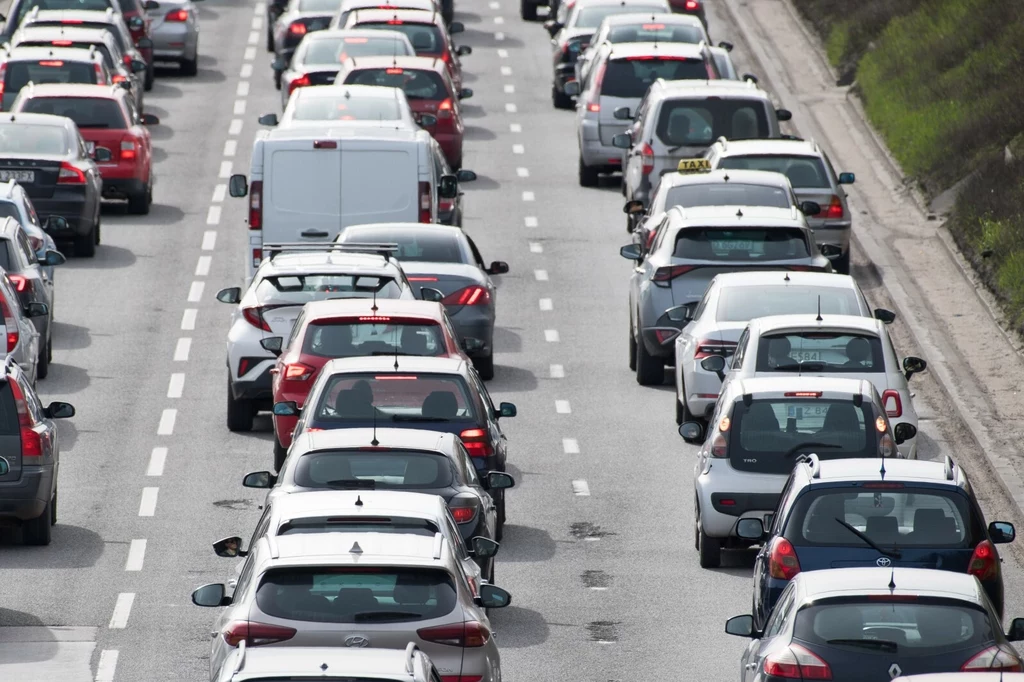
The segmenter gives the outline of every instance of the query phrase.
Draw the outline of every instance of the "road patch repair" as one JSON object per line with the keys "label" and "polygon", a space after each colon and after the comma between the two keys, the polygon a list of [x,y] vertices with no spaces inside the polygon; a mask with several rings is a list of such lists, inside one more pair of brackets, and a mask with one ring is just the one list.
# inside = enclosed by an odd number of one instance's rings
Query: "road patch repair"
{"label": "road patch repair", "polygon": [[57,679],[63,682],[94,682],[90,664],[96,644],[96,627],[67,627],[13,626],[0,628],[0,679],[12,682],[50,682]]}

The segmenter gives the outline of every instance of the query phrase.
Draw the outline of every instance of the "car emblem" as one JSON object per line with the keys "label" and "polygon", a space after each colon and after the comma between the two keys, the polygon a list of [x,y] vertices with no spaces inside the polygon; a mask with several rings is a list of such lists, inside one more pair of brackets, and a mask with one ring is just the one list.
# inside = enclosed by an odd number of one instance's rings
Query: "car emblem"
{"label": "car emblem", "polygon": [[876,565],[880,567],[890,567],[892,564],[892,560],[887,557],[879,557],[876,561]]}
{"label": "car emblem", "polygon": [[364,648],[369,647],[369,640],[365,637],[357,635],[353,635],[346,638],[344,641],[345,647]]}
{"label": "car emblem", "polygon": [[892,680],[898,677],[902,674],[902,670],[898,664],[894,663],[889,667],[888,671]]}

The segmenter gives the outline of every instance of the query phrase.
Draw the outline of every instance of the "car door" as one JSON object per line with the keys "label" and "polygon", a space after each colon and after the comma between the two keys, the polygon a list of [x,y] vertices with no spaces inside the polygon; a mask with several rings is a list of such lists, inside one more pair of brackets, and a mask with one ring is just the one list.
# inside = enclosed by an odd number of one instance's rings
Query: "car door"
{"label": "car door", "polygon": [[755,627],[763,626],[771,614],[768,605],[768,564],[771,545],[776,536],[782,532],[784,518],[791,506],[794,480],[792,474],[788,479],[779,497],[779,506],[776,510],[770,527],[766,529],[766,539],[755,558],[755,563],[753,571],[754,587],[753,612]]}
{"label": "car door", "polygon": [[795,588],[791,583],[782,594],[776,608],[773,612],[760,639],[752,639],[741,658],[742,672],[742,679],[747,682],[757,679],[765,653],[770,649],[774,639],[785,630],[784,626],[794,608],[795,600]]}
{"label": "car door", "polygon": [[[649,89],[634,112],[634,119],[626,132],[630,135],[631,147],[623,152],[623,174],[627,200],[636,198],[644,180],[643,171],[643,158],[641,152],[643,142],[643,135],[650,106]],[[656,180],[651,183],[656,186]]]}

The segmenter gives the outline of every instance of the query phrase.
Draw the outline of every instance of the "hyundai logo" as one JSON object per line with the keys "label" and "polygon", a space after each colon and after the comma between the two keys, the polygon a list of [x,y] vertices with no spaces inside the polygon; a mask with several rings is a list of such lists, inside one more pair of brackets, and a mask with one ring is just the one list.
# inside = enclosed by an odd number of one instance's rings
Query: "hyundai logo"
{"label": "hyundai logo", "polygon": [[880,567],[890,567],[892,564],[892,560],[887,557],[879,557],[876,561],[876,565]]}
{"label": "hyundai logo", "polygon": [[894,679],[898,677],[902,674],[902,670],[898,664],[894,663],[889,667],[888,672],[890,674],[890,678]]}
{"label": "hyundai logo", "polygon": [[357,635],[353,635],[346,638],[344,641],[345,646],[357,648],[365,648],[369,646],[369,640],[365,637]]}

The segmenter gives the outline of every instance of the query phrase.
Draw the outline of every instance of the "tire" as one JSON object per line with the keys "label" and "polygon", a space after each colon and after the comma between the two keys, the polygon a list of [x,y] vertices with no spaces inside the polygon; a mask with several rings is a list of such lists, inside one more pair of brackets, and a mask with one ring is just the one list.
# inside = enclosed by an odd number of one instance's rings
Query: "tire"
{"label": "tire", "polygon": [[180,69],[181,75],[192,77],[198,75],[198,51],[192,60],[185,59],[180,62]]}
{"label": "tire", "polygon": [[721,547],[718,540],[707,536],[700,525],[700,518],[698,515],[697,520],[698,547],[699,561],[701,568],[718,568],[721,564]]}
{"label": "tire", "polygon": [[282,72],[278,71],[274,71],[273,79],[276,90],[282,90]]}
{"label": "tire", "polygon": [[287,449],[280,445],[280,444],[275,436],[274,443],[274,471],[279,473],[284,464],[287,454]]}
{"label": "tire", "polygon": [[144,91],[151,91],[154,85],[155,79],[155,68],[151,62],[148,66],[145,77],[144,86]]}
{"label": "tire", "polygon": [[101,243],[101,223],[100,218],[98,215],[94,227],[94,241],[97,246]]}
{"label": "tire", "polygon": [[575,101],[570,96],[558,91],[554,84],[552,87],[552,102],[555,109],[575,109]]}
{"label": "tire", "polygon": [[599,182],[599,175],[597,170],[587,166],[584,163],[581,156],[578,163],[578,177],[580,186],[585,187],[597,187]]}
{"label": "tire", "polygon": [[22,526],[24,544],[32,546],[45,546],[51,543],[52,528],[55,523],[56,499],[56,491],[49,504],[47,504],[42,514],[38,517],[25,522]]}
{"label": "tire", "polygon": [[53,357],[52,336],[51,332],[51,337],[47,341],[46,351],[47,361],[52,362]]}
{"label": "tire", "polygon": [[520,0],[520,12],[521,18],[525,21],[537,21],[537,6],[528,0]]}
{"label": "tire", "polygon": [[629,336],[629,369],[635,372],[636,368],[637,343],[631,325]]}
{"label": "tire", "polygon": [[235,399],[231,393],[230,380],[227,389],[227,426],[230,431],[235,432],[247,432],[252,431],[254,411],[251,401],[243,399]]}
{"label": "tire", "polygon": [[148,185],[140,192],[129,195],[127,209],[129,214],[142,215],[149,214],[152,197],[150,188]]}
{"label": "tire", "polygon": [[37,364],[37,379],[45,379],[48,375],[48,369],[50,353],[50,342],[48,339],[41,347]]}
{"label": "tire", "polygon": [[851,253],[849,249],[843,256],[832,261],[832,268],[839,274],[848,275],[850,272],[850,267]]}
{"label": "tire", "polygon": [[506,519],[505,500],[503,494],[500,500],[496,501],[497,517],[497,521],[495,535],[495,541],[500,542],[503,537],[503,532]]}
{"label": "tire", "polygon": [[686,422],[697,421],[696,417],[690,410],[685,400],[686,392],[685,387],[685,383],[683,383],[680,389],[680,393],[683,397],[681,401],[677,396],[676,401],[676,422],[678,426]]}
{"label": "tire", "polygon": [[267,35],[266,48],[269,53],[274,53],[273,23],[268,17]]}
{"label": "tire", "polygon": [[488,356],[473,358],[473,364],[482,380],[488,381],[494,378],[494,365],[493,354]]}
{"label": "tire", "polygon": [[653,356],[648,353],[643,342],[637,342],[636,365],[636,379],[637,383],[643,386],[654,386],[661,385],[664,381],[664,364],[661,359]]}
{"label": "tire", "polygon": [[75,237],[73,242],[74,250],[74,254],[79,257],[86,257],[90,258],[95,256],[96,248],[96,235],[95,237],[96,226],[94,226],[87,235]]}

